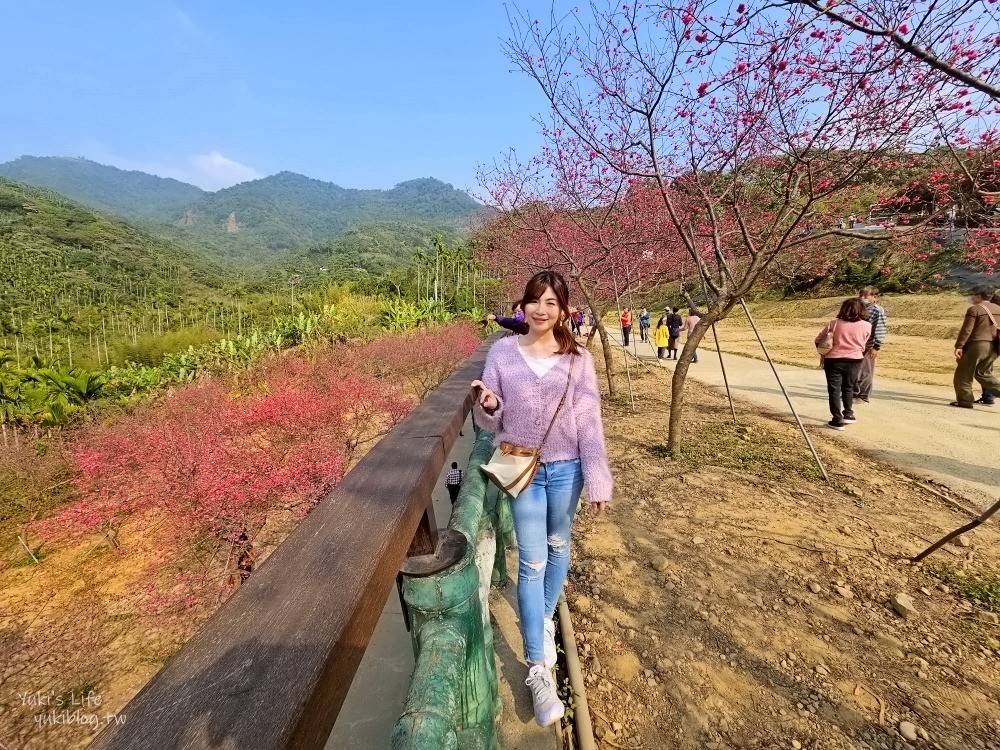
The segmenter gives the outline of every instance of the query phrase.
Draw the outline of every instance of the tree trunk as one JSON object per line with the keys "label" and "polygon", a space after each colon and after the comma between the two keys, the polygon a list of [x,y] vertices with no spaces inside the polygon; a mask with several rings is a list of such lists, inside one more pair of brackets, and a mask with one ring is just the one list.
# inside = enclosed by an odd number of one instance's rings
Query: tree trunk
{"label": "tree trunk", "polygon": [[682,418],[687,374],[695,352],[713,324],[726,318],[738,303],[738,298],[728,300],[721,308],[714,312],[706,312],[686,341],[674,370],[671,387],[671,397],[667,445],[670,455],[675,458],[679,457],[682,434]]}
{"label": "tree trunk", "polygon": [[[589,310],[594,314],[596,326],[601,339],[604,356],[604,361],[609,390],[609,397],[614,398],[617,394],[616,383],[614,373],[614,360],[612,348],[607,332],[603,325],[602,320],[604,311],[597,306],[591,293],[585,284],[581,282],[579,275],[573,275],[575,280],[587,303]],[[592,341],[594,335],[591,331],[590,340]],[[588,341],[588,350],[590,341]]]}
{"label": "tree trunk", "polygon": [[609,390],[609,396],[614,399],[617,395],[616,381],[614,374],[614,362],[613,347],[611,343],[606,329],[600,318],[596,318],[596,326],[601,340],[604,358],[605,367]]}

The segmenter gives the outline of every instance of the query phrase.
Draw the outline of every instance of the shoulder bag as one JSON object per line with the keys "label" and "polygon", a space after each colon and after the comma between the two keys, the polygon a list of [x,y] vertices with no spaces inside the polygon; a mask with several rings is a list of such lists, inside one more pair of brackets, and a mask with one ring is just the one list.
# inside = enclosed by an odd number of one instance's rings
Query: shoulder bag
{"label": "shoulder bag", "polygon": [[985,305],[979,305],[983,308],[990,320],[993,328],[997,329],[992,339],[992,347],[994,352],[1000,357],[1000,326],[998,326],[997,322],[992,313]]}
{"label": "shoulder bag", "polygon": [[834,333],[836,326],[836,319],[828,325],[828,330],[826,335],[816,346],[817,351],[821,358],[827,356],[834,346]]}
{"label": "shoulder bag", "polygon": [[540,465],[541,451],[558,415],[563,407],[567,397],[575,361],[578,355],[570,354],[570,365],[565,389],[555,412],[538,448],[534,449],[503,442],[496,448],[489,462],[481,466],[481,470],[492,482],[509,495],[514,498],[531,483]]}

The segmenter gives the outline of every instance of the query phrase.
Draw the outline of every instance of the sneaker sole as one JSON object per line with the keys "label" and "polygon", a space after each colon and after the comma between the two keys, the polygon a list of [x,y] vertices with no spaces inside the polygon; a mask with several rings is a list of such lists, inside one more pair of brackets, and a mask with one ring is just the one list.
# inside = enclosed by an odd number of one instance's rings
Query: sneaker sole
{"label": "sneaker sole", "polygon": [[554,724],[563,718],[565,714],[565,709],[563,706],[562,709],[558,714],[551,717],[548,721],[544,723],[536,716],[535,719],[537,725],[542,728],[545,728]]}
{"label": "sneaker sole", "polygon": [[839,431],[845,431],[845,426],[839,426],[829,425],[828,423],[827,427],[834,430]]}

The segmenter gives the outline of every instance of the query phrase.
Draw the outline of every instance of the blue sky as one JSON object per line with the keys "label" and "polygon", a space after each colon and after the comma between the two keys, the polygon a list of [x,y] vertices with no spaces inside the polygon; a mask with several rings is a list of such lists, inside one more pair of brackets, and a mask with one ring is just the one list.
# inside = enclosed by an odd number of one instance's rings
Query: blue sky
{"label": "blue sky", "polygon": [[510,147],[534,153],[541,142],[533,117],[546,107],[537,85],[511,68],[500,47],[508,32],[505,8],[498,2],[457,1],[361,2],[291,0],[281,3],[215,1],[205,2],[34,0],[5,7],[1,32],[6,66],[0,115],[0,163],[24,154],[82,156],[107,164],[174,177],[211,190],[287,169],[348,187],[386,188],[406,179],[433,175],[460,188],[475,188],[475,168]]}

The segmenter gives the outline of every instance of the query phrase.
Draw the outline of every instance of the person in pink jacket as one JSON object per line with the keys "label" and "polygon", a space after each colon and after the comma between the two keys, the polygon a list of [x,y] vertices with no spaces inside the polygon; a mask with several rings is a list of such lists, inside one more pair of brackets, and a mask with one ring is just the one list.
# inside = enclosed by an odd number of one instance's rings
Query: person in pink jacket
{"label": "person in pink jacket", "polygon": [[859,376],[872,326],[868,319],[864,305],[859,298],[852,298],[843,302],[837,317],[826,325],[815,339],[817,346],[832,332],[833,348],[824,357],[823,365],[827,382],[830,408],[832,418],[828,425],[832,429],[843,431],[846,425],[857,421],[853,411],[854,391]]}
{"label": "person in pink jacket", "polygon": [[[554,612],[569,569],[571,528],[583,488],[592,510],[599,515],[611,497],[613,484],[606,453],[601,416],[601,402],[594,365],[589,353],[578,344],[565,323],[570,317],[568,286],[561,275],[547,271],[536,274],[527,284],[522,301],[528,330],[525,334],[506,337],[494,343],[487,356],[481,380],[472,381],[479,394],[474,411],[477,424],[495,433],[495,441],[538,449],[551,422],[553,428],[542,446],[541,465],[531,484],[510,501],[519,550],[518,601],[521,628],[529,671],[526,682],[532,690],[536,723],[548,727],[565,714],[551,670],[556,660]],[[561,410],[557,409],[565,391],[567,398]]]}

